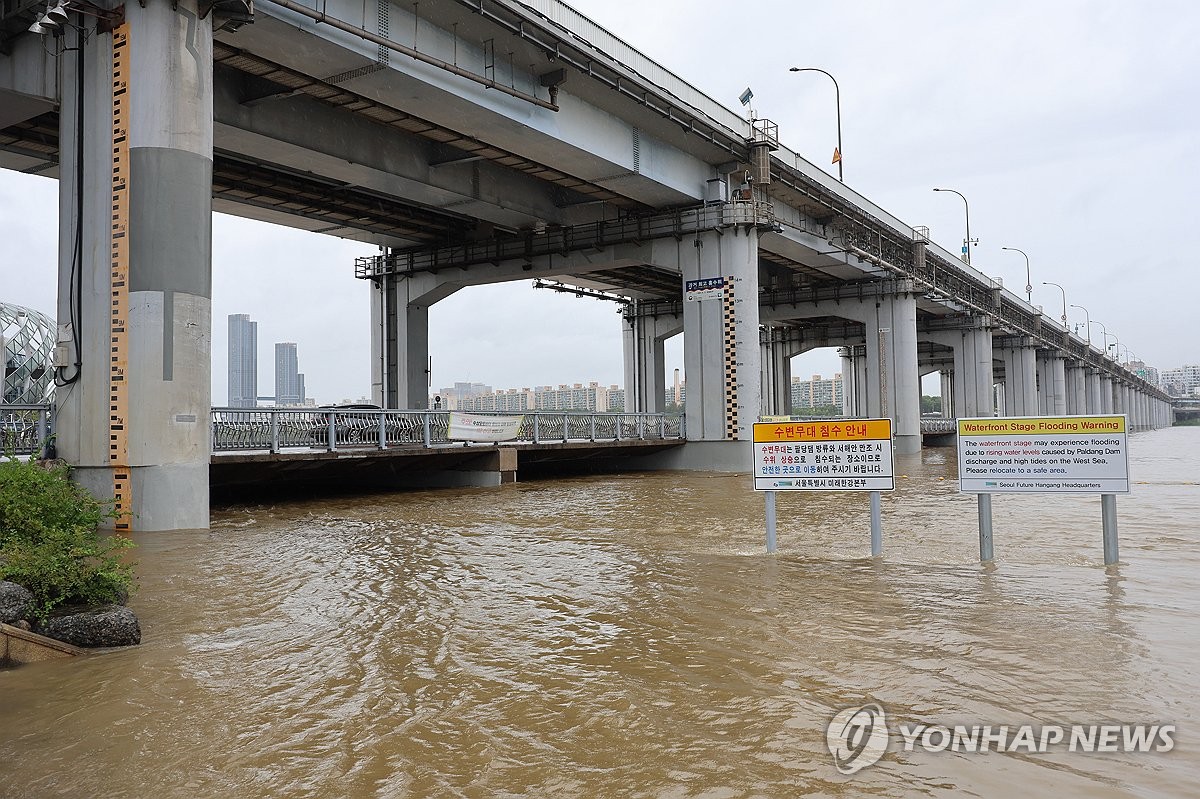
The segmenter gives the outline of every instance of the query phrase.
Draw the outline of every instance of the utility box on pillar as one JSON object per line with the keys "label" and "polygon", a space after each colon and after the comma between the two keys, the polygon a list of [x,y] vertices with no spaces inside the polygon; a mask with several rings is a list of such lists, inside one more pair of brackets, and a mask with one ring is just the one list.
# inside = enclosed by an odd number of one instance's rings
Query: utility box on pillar
{"label": "utility box on pillar", "polygon": [[750,147],[751,165],[751,171],[754,181],[761,186],[769,185],[771,181],[770,158],[770,153],[779,148],[778,126],[769,120],[763,119],[754,119],[752,123],[752,138],[748,143]]}

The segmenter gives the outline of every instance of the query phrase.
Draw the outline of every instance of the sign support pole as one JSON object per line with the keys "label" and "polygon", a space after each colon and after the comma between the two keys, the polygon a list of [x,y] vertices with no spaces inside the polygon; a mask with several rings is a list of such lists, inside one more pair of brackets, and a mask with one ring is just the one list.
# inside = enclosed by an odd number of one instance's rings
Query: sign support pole
{"label": "sign support pole", "polygon": [[984,562],[993,560],[993,540],[991,494],[981,493],[977,495],[978,501],[978,513],[980,560]]}
{"label": "sign support pole", "polygon": [[1101,500],[1103,532],[1104,565],[1112,565],[1119,561],[1116,507],[1116,494],[1101,494]]}
{"label": "sign support pole", "polygon": [[870,500],[871,538],[871,555],[874,557],[882,554],[881,502],[881,493],[878,491],[870,491]]}
{"label": "sign support pole", "polygon": [[766,548],[768,554],[774,554],[777,548],[776,541],[776,525],[777,521],[776,504],[776,491],[765,491],[766,515]]}

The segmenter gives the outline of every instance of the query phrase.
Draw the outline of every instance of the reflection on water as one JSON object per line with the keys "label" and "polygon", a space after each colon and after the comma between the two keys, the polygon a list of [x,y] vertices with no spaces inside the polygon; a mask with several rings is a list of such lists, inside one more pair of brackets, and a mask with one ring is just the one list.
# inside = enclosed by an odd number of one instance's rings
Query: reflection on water
{"label": "reflection on water", "polygon": [[[1200,794],[1196,652],[1200,562],[1193,523],[1200,510],[1200,428],[1141,434],[1131,439],[1135,493],[1118,501],[1123,565],[1103,568],[1098,497],[996,497],[994,508],[997,564],[978,564],[974,497],[957,495],[952,450],[898,460],[899,491],[884,497],[884,559],[870,560],[868,499],[855,494],[779,496],[779,556],[764,556],[762,500],[743,475],[669,474],[575,478],[476,490],[427,492],[220,509],[210,531],[146,535],[140,538],[142,647],[109,655],[0,672],[0,795],[16,797],[791,796],[948,796],[952,795],[1179,796]],[[1167,754],[953,755],[891,750],[881,763],[849,778],[837,775],[825,746],[824,727],[836,709],[877,700],[899,721],[949,724],[1175,722],[1177,750]]]}

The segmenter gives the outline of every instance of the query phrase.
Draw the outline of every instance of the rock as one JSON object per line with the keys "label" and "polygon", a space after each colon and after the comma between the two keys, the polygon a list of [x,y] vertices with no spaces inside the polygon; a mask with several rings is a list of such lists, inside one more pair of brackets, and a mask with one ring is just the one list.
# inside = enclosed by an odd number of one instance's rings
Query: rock
{"label": "rock", "polygon": [[140,627],[136,616],[129,608],[120,606],[106,606],[83,612],[52,617],[33,630],[39,634],[82,647],[113,647],[134,645],[140,643],[141,637]]}
{"label": "rock", "polygon": [[0,581],[0,623],[6,623],[11,624],[17,621],[28,618],[33,608],[33,596],[28,590],[18,584],[6,581]]}

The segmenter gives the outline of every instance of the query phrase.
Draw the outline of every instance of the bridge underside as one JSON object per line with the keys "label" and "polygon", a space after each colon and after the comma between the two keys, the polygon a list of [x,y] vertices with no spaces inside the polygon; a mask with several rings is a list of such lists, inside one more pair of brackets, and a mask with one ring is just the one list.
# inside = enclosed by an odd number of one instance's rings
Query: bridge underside
{"label": "bridge underside", "polygon": [[[594,46],[564,23],[507,0],[426,0],[419,4],[322,2],[321,13],[288,0],[258,2],[253,24],[222,30],[205,2],[127,4],[115,29],[83,39],[73,27],[51,47],[26,29],[39,9],[23,0],[0,11],[0,167],[57,177],[60,183],[59,317],[68,354],[58,376],[79,389],[58,392],[59,445],[84,483],[101,495],[115,495],[129,525],[159,529],[207,525],[208,436],[212,210],[377,244],[382,255],[357,266],[357,276],[372,281],[372,391],[384,407],[425,407],[429,308],[464,287],[533,277],[569,290],[602,293],[621,303],[628,411],[656,411],[663,404],[663,341],[683,334],[687,396],[688,463],[722,461],[741,469],[752,422],[763,411],[778,413],[790,379],[789,358],[817,346],[845,347],[844,371],[853,376],[847,413],[894,418],[898,453],[919,449],[919,374],[942,370],[957,415],[1095,410],[1129,412],[1143,428],[1160,423],[1163,411],[1151,389],[914,230],[793,155],[777,159],[778,133],[728,116],[693,89],[685,102],[604,50],[613,50],[654,73],[658,68],[597,27],[586,30],[605,47]],[[680,296],[687,280],[719,284],[724,295],[686,303]],[[1003,409],[991,388],[999,376]]]}

